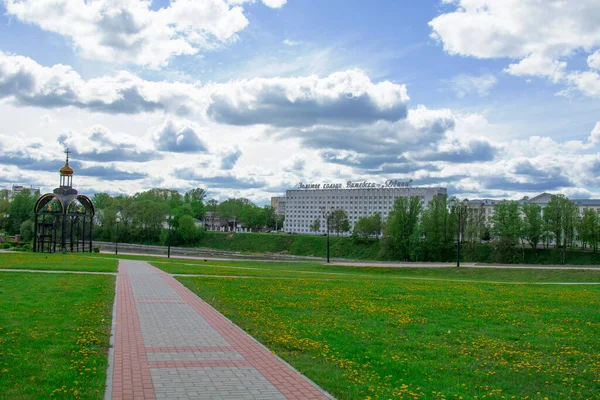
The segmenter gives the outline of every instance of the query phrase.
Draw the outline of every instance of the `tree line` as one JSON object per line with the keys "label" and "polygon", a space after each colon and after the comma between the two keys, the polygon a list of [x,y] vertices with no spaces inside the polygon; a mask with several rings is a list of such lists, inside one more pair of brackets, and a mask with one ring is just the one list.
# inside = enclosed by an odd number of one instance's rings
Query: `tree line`
{"label": "tree line", "polygon": [[459,240],[466,255],[475,260],[475,253],[481,244],[486,243],[492,246],[494,259],[498,262],[519,262],[525,259],[524,249],[529,246],[535,251],[541,246],[547,248],[551,245],[561,254],[562,262],[566,262],[567,250],[574,247],[589,248],[596,253],[600,239],[600,219],[597,212],[591,209],[586,209],[582,217],[574,202],[563,195],[553,195],[544,209],[538,204],[527,202],[527,197],[521,201],[511,200],[498,201],[494,204],[491,218],[487,218],[487,210],[484,206],[441,196],[434,197],[425,207],[417,197],[397,199],[383,230],[381,249],[384,257],[397,260],[428,261],[440,261],[449,259],[448,254],[456,249]]}
{"label": "tree line", "polygon": [[[493,247],[495,259],[500,262],[517,262],[524,257],[524,249],[529,246],[534,250],[552,245],[565,259],[567,249],[578,246],[596,252],[600,243],[600,216],[592,209],[587,209],[581,216],[575,203],[563,195],[553,195],[544,209],[538,204],[521,201],[504,200],[495,203],[493,216],[488,220],[485,207],[456,201],[445,196],[435,196],[427,205],[422,204],[419,197],[401,197],[396,200],[386,221],[378,214],[362,217],[355,223],[352,235],[356,240],[381,240],[382,257],[397,260],[428,261],[441,261],[450,259],[459,239],[467,256],[476,252],[479,244],[488,243]],[[95,240],[112,241],[116,239],[118,217],[119,241],[146,244],[166,244],[171,225],[171,244],[176,245],[192,245],[200,239],[204,230],[199,221],[203,221],[210,227],[217,228],[224,219],[232,226],[242,223],[253,230],[282,228],[283,216],[277,216],[271,206],[260,207],[245,198],[233,198],[220,202],[214,199],[206,201],[206,192],[199,187],[182,194],[174,190],[154,188],[131,196],[96,193],[92,198],[96,211]],[[12,235],[20,233],[26,242],[33,236],[33,209],[38,196],[25,189],[11,199],[7,190],[1,190],[0,195],[0,230]],[[350,231],[348,216],[344,210],[333,210],[329,216],[329,230],[340,235]],[[310,227],[314,233],[321,230],[321,219],[316,219]]]}
{"label": "tree line", "polygon": [[[96,212],[94,231],[94,239],[100,241],[115,241],[118,228],[118,240],[122,242],[149,244],[166,244],[169,236],[169,224],[171,228],[171,245],[192,245],[200,239],[204,231],[203,225],[205,214],[207,225],[217,228],[220,221],[231,221],[231,227],[241,223],[246,227],[254,229],[271,229],[282,228],[283,216],[276,215],[274,209],[269,206],[261,207],[244,198],[231,198],[219,203],[216,199],[206,200],[206,191],[201,188],[194,188],[182,194],[175,190],[155,188],[131,196],[121,195],[114,196],[107,193],[97,193],[91,198]],[[11,199],[9,190],[2,190],[0,194],[0,230],[10,235],[21,234],[23,241],[30,241],[33,236],[34,205],[39,197],[25,189]]]}
{"label": "tree line", "polygon": [[[443,195],[434,197],[427,205],[423,205],[419,197],[401,197],[396,200],[387,220],[383,221],[379,213],[359,218],[353,227],[352,235],[355,239],[364,241],[381,239],[381,258],[410,261],[445,261],[451,258],[459,239],[466,256],[476,260],[475,252],[480,244],[492,245],[494,259],[499,262],[517,262],[525,258],[524,249],[529,246],[535,251],[540,246],[547,248],[551,245],[561,253],[562,261],[565,261],[567,249],[577,246],[597,251],[600,240],[600,218],[595,210],[587,209],[581,216],[575,203],[563,195],[553,195],[544,209],[539,205],[527,202],[527,197],[520,201],[506,200],[496,202],[493,207],[494,212],[489,219],[486,206],[469,203],[466,199],[461,202]],[[343,210],[335,210],[328,216],[329,231],[338,234],[351,232],[347,213]],[[310,226],[310,231],[317,232],[321,230],[321,218],[316,218]]]}

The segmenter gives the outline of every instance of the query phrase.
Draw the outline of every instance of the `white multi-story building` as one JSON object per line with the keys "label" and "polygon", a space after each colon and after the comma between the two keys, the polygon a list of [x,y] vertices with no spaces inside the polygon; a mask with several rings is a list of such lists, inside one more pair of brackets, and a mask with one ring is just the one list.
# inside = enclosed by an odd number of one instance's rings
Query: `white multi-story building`
{"label": "white multi-story building", "polygon": [[[285,200],[285,212],[284,231],[289,233],[318,234],[326,233],[326,222],[322,211],[332,211],[336,209],[342,209],[347,213],[351,230],[360,217],[371,216],[379,212],[383,220],[387,219],[395,201],[399,197],[418,196],[425,207],[434,196],[446,194],[446,188],[436,187],[409,187],[409,182],[388,181],[382,184],[366,182],[355,183],[348,181],[345,185],[339,184],[300,184],[298,189],[286,191]],[[320,230],[316,232],[310,231],[310,226],[316,219],[320,219]]]}
{"label": "white multi-story building", "polygon": [[34,188],[33,186],[27,187],[26,187],[22,185],[18,185],[12,184],[12,189],[10,194],[11,198],[13,198],[20,193],[25,190],[29,190],[31,195],[35,196],[39,196],[40,194],[40,188]]}

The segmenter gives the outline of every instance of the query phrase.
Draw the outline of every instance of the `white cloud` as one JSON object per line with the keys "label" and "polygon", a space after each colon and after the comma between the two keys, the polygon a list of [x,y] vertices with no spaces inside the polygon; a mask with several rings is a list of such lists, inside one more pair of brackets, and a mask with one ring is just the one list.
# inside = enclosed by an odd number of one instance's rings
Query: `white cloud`
{"label": "white cloud", "polygon": [[576,72],[572,73],[567,76],[567,81],[572,85],[583,93],[589,96],[594,97],[600,97],[600,73],[589,71],[582,72]]}
{"label": "white cloud", "polygon": [[[287,2],[287,0],[261,0],[262,3],[266,6],[272,8],[280,8],[284,6]],[[257,1],[255,0],[226,0],[227,3],[231,5],[241,5],[245,3],[254,3]]]}
{"label": "white cloud", "polygon": [[198,86],[172,82],[154,82],[144,80],[128,72],[121,71],[114,75],[85,80],[69,66],[58,64],[51,67],[41,66],[30,58],[7,54],[0,51],[0,98],[10,98],[20,105],[50,108],[72,106],[84,109],[114,113],[140,113],[161,110],[177,113],[186,113],[199,106],[195,102],[200,97]]}
{"label": "white cloud", "polygon": [[[241,6],[222,0],[172,0],[167,7],[151,10],[151,0],[97,0],[93,1],[49,0],[3,0],[7,14],[15,16],[21,21],[35,24],[45,30],[57,33],[71,39],[78,52],[86,58],[112,62],[141,64],[155,68],[166,65],[172,57],[185,54],[192,55],[204,50],[213,49],[236,40],[236,35],[248,25],[248,21]],[[266,6],[278,8],[285,4],[286,0],[262,0]]]}
{"label": "white cloud", "polygon": [[579,0],[575,3],[562,0],[453,0],[444,2],[452,4],[457,8],[453,11],[444,13],[429,22],[433,30],[432,36],[443,44],[445,51],[451,54],[481,58],[510,58],[520,60],[515,64],[511,64],[505,71],[517,75],[527,75],[548,77],[556,81],[563,78],[566,63],[560,60],[571,55],[576,51],[590,52],[600,45],[600,3],[596,0]]}
{"label": "white cloud", "polygon": [[352,165],[360,169],[379,169],[382,165],[400,162],[404,155],[410,152],[420,152],[434,149],[455,126],[455,116],[450,109],[441,109],[433,110],[420,105],[413,109],[408,110],[407,117],[398,121],[378,121],[374,123],[354,126],[334,125],[319,125],[310,127],[290,128],[283,131],[279,129],[275,130],[275,137],[281,140],[293,138],[299,140],[302,147],[325,151],[322,158],[334,163]]}
{"label": "white cloud", "polygon": [[296,46],[300,44],[300,42],[296,41],[292,41],[292,40],[285,38],[282,43],[287,46]]}
{"label": "white cloud", "polygon": [[223,152],[221,160],[220,168],[224,170],[229,170],[233,169],[238,160],[242,155],[241,150],[237,147],[233,148],[227,149]]}
{"label": "white cloud", "polygon": [[597,50],[597,51],[590,55],[587,59],[588,66],[592,69],[596,70],[600,70],[600,50]]}
{"label": "white cloud", "polygon": [[600,144],[600,122],[597,122],[594,128],[591,133],[589,138],[589,142],[595,145]]}
{"label": "white cloud", "polygon": [[377,120],[397,120],[406,116],[406,105],[409,100],[405,85],[400,85],[385,81],[374,84],[362,70],[349,70],[332,74],[324,78],[313,76],[293,78],[257,78],[248,80],[234,81],[224,84],[206,85],[205,90],[210,93],[210,104],[207,110],[208,116],[219,122],[236,125],[268,124],[283,126],[311,125],[335,121],[341,123],[371,122]]}
{"label": "white cloud", "polygon": [[451,79],[450,82],[451,87],[460,99],[469,94],[474,93],[481,97],[489,95],[490,91],[497,83],[497,79],[494,75],[488,74],[489,75],[476,76],[461,74]]}
{"label": "white cloud", "polygon": [[565,75],[565,70],[567,66],[567,63],[554,60],[538,54],[533,54],[523,59],[518,63],[509,65],[504,71],[512,75],[519,76],[541,76],[549,78],[555,82],[559,82]]}
{"label": "white cloud", "polygon": [[169,119],[160,127],[154,132],[154,138],[157,149],[164,151],[178,153],[184,153],[207,152],[207,147],[203,139],[199,136],[201,128],[198,124],[190,121],[174,121]]}
{"label": "white cloud", "polygon": [[90,161],[104,162],[115,161],[132,161],[139,162],[148,161],[161,158],[154,148],[148,140],[141,140],[124,132],[114,133],[102,125],[96,125],[82,132],[77,132],[69,131],[62,134],[58,137],[58,141],[62,146],[67,147],[73,152],[74,158]]}
{"label": "white cloud", "polygon": [[266,124],[284,126],[312,125],[324,122],[351,123],[385,120],[394,121],[405,117],[409,99],[405,86],[386,81],[375,83],[361,70],[349,70],[335,73],[323,78],[316,76],[288,78],[260,78],[201,86],[187,83],[146,81],[128,72],[119,72],[114,75],[85,80],[70,67],[60,64],[50,67],[45,67],[26,57],[10,55],[0,52],[0,98],[9,98],[19,105],[52,108],[71,106],[87,110],[118,114],[133,114],[162,111],[177,115],[204,115],[220,123],[239,125]]}
{"label": "white cloud", "polygon": [[273,8],[280,8],[284,6],[287,2],[287,0],[262,0],[263,3],[267,6]]}
{"label": "white cloud", "polygon": [[48,127],[52,122],[52,118],[50,115],[46,114],[45,114],[40,117],[40,125],[43,127]]}

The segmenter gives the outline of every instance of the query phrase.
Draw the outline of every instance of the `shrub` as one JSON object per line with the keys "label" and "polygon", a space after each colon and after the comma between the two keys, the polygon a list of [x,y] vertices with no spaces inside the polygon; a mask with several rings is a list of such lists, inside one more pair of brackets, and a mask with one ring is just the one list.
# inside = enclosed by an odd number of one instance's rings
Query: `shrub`
{"label": "shrub", "polygon": [[98,247],[93,247],[92,251],[94,252],[92,253],[98,253],[100,252],[100,248]]}
{"label": "shrub", "polygon": [[31,220],[25,220],[20,226],[21,241],[27,242],[29,241],[33,238],[34,230],[34,222]]}

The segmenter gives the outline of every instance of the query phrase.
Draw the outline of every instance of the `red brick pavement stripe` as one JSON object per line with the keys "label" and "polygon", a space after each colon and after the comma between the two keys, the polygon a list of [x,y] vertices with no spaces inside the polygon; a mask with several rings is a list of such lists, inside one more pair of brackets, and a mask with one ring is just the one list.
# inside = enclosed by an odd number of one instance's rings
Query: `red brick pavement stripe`
{"label": "red brick pavement stripe", "polygon": [[125,268],[120,266],[119,270],[117,288],[117,303],[114,348],[112,400],[124,400],[135,399],[154,400],[155,398],[150,369],[148,364],[138,316],[130,280]]}
{"label": "red brick pavement stripe", "polygon": [[256,343],[250,336],[219,313],[180,283],[164,272],[156,269],[165,281],[194,309],[238,352],[283,394],[289,399],[326,399],[327,397],[308,380],[282,362],[262,346]]}

